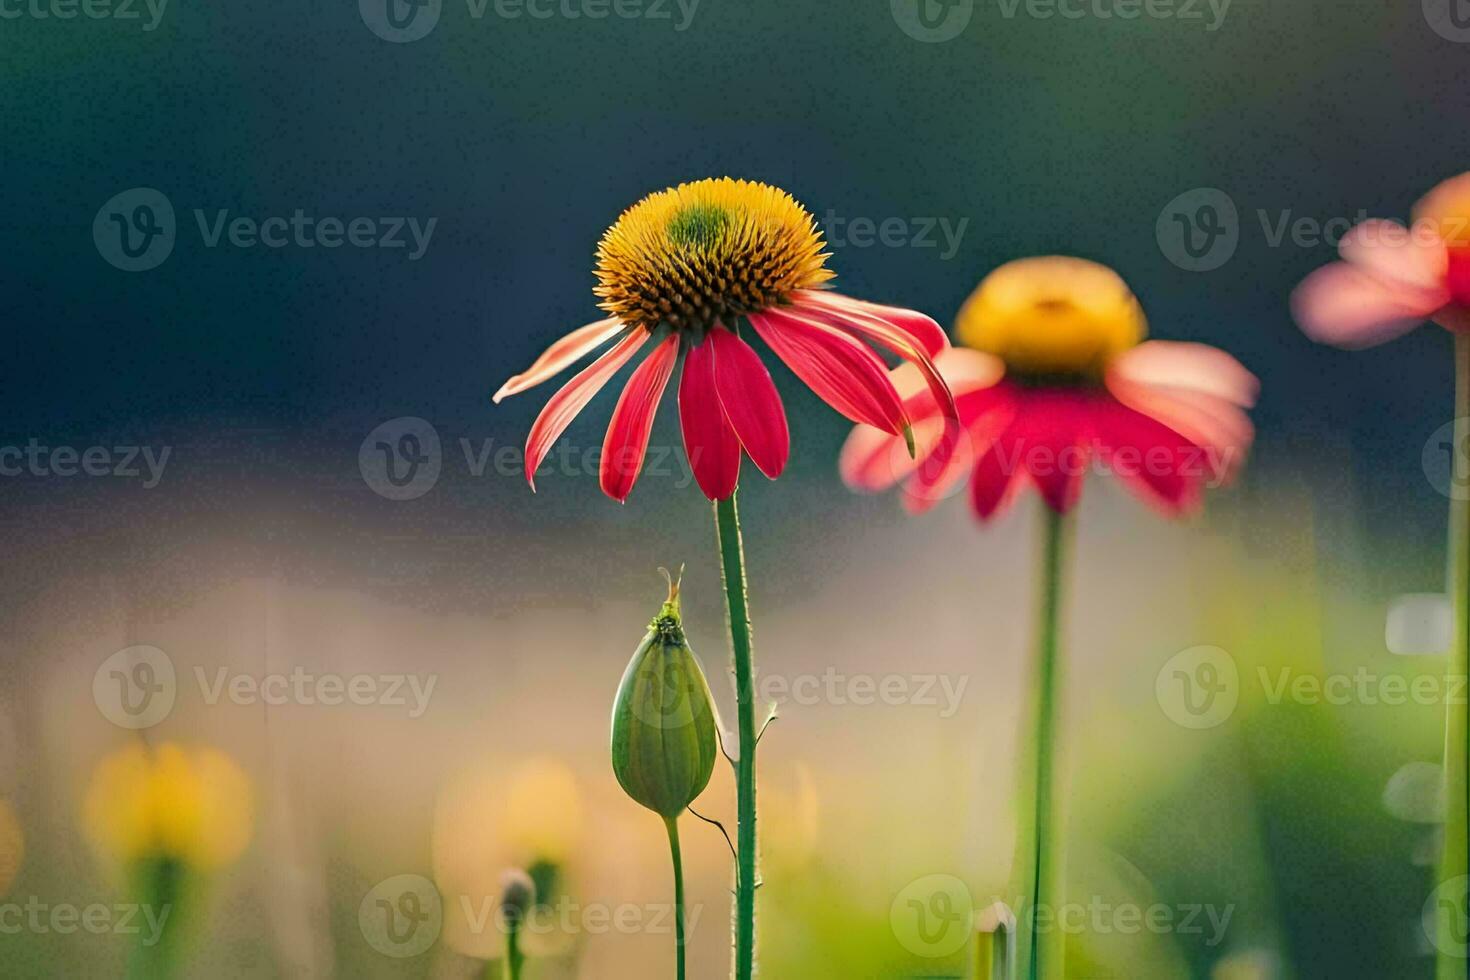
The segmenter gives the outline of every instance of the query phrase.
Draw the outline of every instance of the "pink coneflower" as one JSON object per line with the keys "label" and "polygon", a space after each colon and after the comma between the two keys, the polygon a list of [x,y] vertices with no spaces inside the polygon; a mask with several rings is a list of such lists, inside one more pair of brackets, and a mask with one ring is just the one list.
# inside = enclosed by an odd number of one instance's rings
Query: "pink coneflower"
{"label": "pink coneflower", "polygon": [[813,217],[787,193],[765,184],[722,178],[688,183],[650,195],[622,214],[599,243],[596,292],[609,316],[567,334],[497,392],[495,401],[542,383],[605,344],[613,345],[554,394],[534,423],[527,439],[525,469],[529,482],[561,433],[613,375],[651,343],[652,350],[632,373],[617,403],[604,441],[600,469],[602,490],[618,501],[626,500],[640,472],[657,408],[681,352],[686,356],[677,394],[683,439],[696,481],[710,500],[727,499],[737,486],[742,452],[769,478],[777,478],[787,463],[790,441],[784,408],[766,367],[743,331],[742,320],[821,398],[844,416],[900,438],[910,431],[910,418],[881,358],[864,341],[875,343],[913,364],[930,388],[932,402],[953,413],[953,403],[931,360],[949,345],[941,328],[922,313],[856,300],[821,288],[831,277]]}
{"label": "pink coneflower", "polygon": [[[1348,348],[1368,347],[1400,335],[1430,319],[1448,329],[1454,337],[1455,413],[1451,442],[1455,454],[1462,454],[1470,443],[1470,174],[1463,174],[1440,184],[1414,206],[1412,228],[1376,218],[1354,227],[1340,242],[1341,261],[1312,272],[1292,295],[1293,311],[1305,334],[1320,342]],[[1470,869],[1470,711],[1463,697],[1446,699],[1443,797],[1445,801],[1438,895],[1464,895],[1464,882]],[[1449,593],[1454,603],[1454,633],[1446,670],[1447,684],[1462,684],[1470,668],[1470,496],[1451,492],[1448,527]],[[1437,951],[1436,977],[1441,980],[1466,977],[1463,936],[1470,927],[1463,900],[1439,900],[1425,921],[1427,936]]]}
{"label": "pink coneflower", "polygon": [[1450,330],[1470,330],[1470,173],[1441,183],[1416,204],[1411,229],[1391,220],[1372,219],[1355,226],[1342,240],[1338,249],[1344,261],[1325,266],[1308,276],[1293,294],[1293,310],[1305,333],[1317,341],[1342,347],[1361,348],[1387,341],[1431,319]]}
{"label": "pink coneflower", "polygon": [[860,490],[878,491],[902,480],[908,507],[922,511],[959,484],[968,470],[973,508],[983,522],[996,517],[1029,485],[1036,487],[1044,501],[1030,734],[1021,740],[1018,838],[1012,875],[1028,926],[1017,934],[1016,975],[1030,980],[1065,980],[1065,936],[1038,926],[1039,916],[1065,906],[1066,890],[1059,728],[1064,667],[1061,637],[1064,575],[1071,519],[1087,468],[1105,467],[1163,512],[1176,515],[1195,506],[1207,481],[1226,479],[1240,464],[1254,432],[1244,409],[1254,402],[1257,380],[1229,355],[1204,345],[1142,341],[1147,325],[1138,302],[1118,274],[1093,262],[1063,257],[1038,257],[1009,262],[986,277],[957,314],[956,336],[966,347],[942,351],[936,362],[956,398],[957,422],[949,421],[902,367],[896,374],[919,450],[914,461],[898,453],[893,435],[862,425],[851,434],[839,462],[846,481]]}
{"label": "pink coneflower", "polygon": [[993,271],[964,304],[957,318],[956,336],[963,345],[940,352],[935,362],[954,395],[963,438],[943,444],[936,436],[944,430],[936,404],[904,366],[893,374],[918,438],[918,456],[911,461],[889,434],[863,424],[851,434],[841,457],[842,476],[856,489],[875,493],[903,480],[905,504],[921,512],[955,488],[969,469],[972,507],[983,522],[1001,514],[1025,486],[1034,486],[1054,512],[1065,513],[1076,504],[1088,469],[1112,472],[1143,498],[1170,515],[1195,509],[1206,485],[1227,481],[1241,464],[1254,434],[1244,409],[1254,402],[1257,380],[1230,355],[1202,344],[1142,340],[1147,325],[1135,296],[1114,272],[1093,262],[1064,256],[1016,260]]}

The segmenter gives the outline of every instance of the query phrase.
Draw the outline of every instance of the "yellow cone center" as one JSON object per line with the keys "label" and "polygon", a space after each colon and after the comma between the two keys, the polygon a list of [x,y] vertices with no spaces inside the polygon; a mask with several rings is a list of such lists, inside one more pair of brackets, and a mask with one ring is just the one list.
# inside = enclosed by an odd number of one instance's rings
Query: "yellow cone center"
{"label": "yellow cone center", "polygon": [[956,321],[956,336],[962,344],[1000,356],[1010,371],[1020,374],[1097,376],[1111,358],[1139,343],[1146,334],[1146,320],[1135,297],[1120,277],[1105,266],[1078,258],[1050,256],[1016,260],[996,269],[985,278],[961,308]]}

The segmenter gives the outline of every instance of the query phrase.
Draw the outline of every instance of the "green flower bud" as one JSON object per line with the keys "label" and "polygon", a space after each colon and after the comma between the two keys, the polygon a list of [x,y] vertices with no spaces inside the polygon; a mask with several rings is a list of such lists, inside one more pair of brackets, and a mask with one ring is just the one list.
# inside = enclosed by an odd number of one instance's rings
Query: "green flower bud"
{"label": "green flower bud", "polygon": [[686,641],[680,620],[679,583],[665,572],[669,582],[669,596],[633,656],[622,679],[613,708],[611,750],[613,769],[622,787],[632,799],[668,819],[676,818],[704,789],[711,778],[717,749],[717,719],[709,686],[701,666]]}
{"label": "green flower bud", "polygon": [[518,927],[528,912],[536,902],[536,885],[528,873],[519,869],[513,869],[501,874],[501,905],[506,922],[509,927]]}

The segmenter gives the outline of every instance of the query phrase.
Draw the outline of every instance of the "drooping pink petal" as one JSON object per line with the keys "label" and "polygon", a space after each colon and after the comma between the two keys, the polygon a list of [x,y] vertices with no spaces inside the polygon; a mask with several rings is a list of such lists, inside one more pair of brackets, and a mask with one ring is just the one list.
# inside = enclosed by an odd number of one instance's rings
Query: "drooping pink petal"
{"label": "drooping pink petal", "polygon": [[718,324],[708,332],[704,343],[712,345],[715,385],[725,415],[753,463],[769,478],[774,479],[782,472],[789,456],[789,432],[783,406],[769,373],[756,352],[733,332]]}
{"label": "drooping pink petal", "polygon": [[[916,452],[915,457],[910,458],[904,438],[867,425],[856,425],[849,434],[840,452],[838,466],[841,477],[849,488],[862,493],[878,493],[888,489],[914,469],[925,454]],[[915,426],[916,446],[919,426]]]}
{"label": "drooping pink petal", "polygon": [[686,355],[678,395],[678,403],[685,450],[696,480],[704,494],[711,500],[721,500],[731,496],[738,483],[741,455],[740,442],[725,415],[715,385],[713,346],[709,342],[690,348]]}
{"label": "drooping pink petal", "polygon": [[1015,433],[1015,444],[1019,457],[1015,464],[1022,466],[1048,506],[1058,513],[1065,514],[1073,508],[1080,496],[1083,480],[1090,461],[1093,407],[1097,396],[1067,389],[1044,389],[1027,393],[1021,402],[1016,421],[1009,431]]}
{"label": "drooping pink petal", "polygon": [[1124,405],[1178,432],[1205,451],[1209,470],[1220,483],[1228,482],[1242,466],[1253,441],[1254,427],[1248,415],[1237,405],[1212,395],[1188,389],[1154,386],[1123,381],[1109,381],[1110,392]]}
{"label": "drooping pink petal", "polygon": [[[915,452],[911,456],[903,439],[867,425],[856,426],[844,445],[838,467],[845,482],[855,491],[871,493],[882,492],[924,464],[936,474],[943,474],[946,463],[941,458],[931,466],[927,462],[941,442],[945,429],[934,397],[918,367],[906,361],[889,373],[912,425]],[[1004,374],[1004,364],[999,358],[973,349],[952,347],[942,352],[933,362],[955,397],[961,428],[970,435],[970,449],[986,441],[973,429],[980,412],[966,406],[981,406],[985,400],[966,398],[997,386]],[[973,454],[960,451],[957,443],[949,465],[965,465],[965,460],[973,461]],[[927,509],[923,504],[912,509]]]}
{"label": "drooping pink petal", "polygon": [[1018,425],[1014,422],[998,435],[988,450],[981,455],[972,473],[970,485],[971,506],[977,517],[983,522],[988,522],[1006,511],[1025,483],[1025,473],[1019,464]]}
{"label": "drooping pink petal", "polygon": [[[1019,405],[1015,386],[1001,384],[960,394],[956,399],[959,416],[959,436],[949,451],[943,451],[951,444],[925,432],[928,451],[903,485],[902,500],[906,509],[913,514],[923,513],[949,495],[982,453],[987,452],[998,436],[1009,428],[1017,413]],[[920,425],[926,428],[954,423],[936,414]]]}
{"label": "drooping pink petal", "polygon": [[543,352],[527,370],[510,378],[493,396],[493,402],[498,403],[503,399],[539,384],[551,378],[626,328],[617,318],[609,318],[591,323],[577,329],[559,339]]}
{"label": "drooping pink petal", "polygon": [[1108,366],[1107,381],[1110,386],[1116,380],[1195,391],[1211,395],[1243,407],[1253,406],[1259,391],[1259,380],[1230,354],[1206,344],[1155,340],[1142,343],[1115,358]]}
{"label": "drooping pink petal", "polygon": [[958,419],[953,396],[923,344],[906,331],[867,312],[835,311],[828,306],[807,301],[810,296],[821,295],[816,291],[798,291],[792,296],[799,300],[791,307],[795,312],[805,313],[831,326],[857,334],[888,349],[917,367],[940,409],[940,413],[952,419]]}
{"label": "drooping pink petal", "polygon": [[1099,399],[1093,408],[1093,424],[1105,468],[1148,503],[1170,516],[1180,516],[1196,509],[1200,501],[1202,488],[1207,481],[1218,478],[1219,474],[1210,471],[1205,449],[1162,423],[1111,399]]}
{"label": "drooping pink petal", "polygon": [[[1005,375],[1004,361],[992,354],[965,347],[950,347],[933,358],[933,363],[956,399],[967,392],[996,385]],[[911,421],[926,415],[936,414],[939,410],[923,374],[916,365],[905,360],[888,374],[903,401]]]}
{"label": "drooping pink petal", "polygon": [[791,370],[828,404],[850,420],[897,434],[908,428],[909,422],[885,364],[870,349],[846,333],[795,313],[787,313],[772,309],[764,313],[751,313],[748,318],[755,330]]}
{"label": "drooping pink petal", "polygon": [[1303,331],[1316,341],[1346,348],[1362,348],[1381,343],[1404,333],[1430,317],[1451,299],[1447,290],[1423,288],[1401,280],[1387,280],[1353,264],[1339,262],[1314,270],[1292,294],[1292,310]]}
{"label": "drooping pink petal", "polygon": [[1339,246],[1339,254],[1348,262],[1388,282],[1402,282],[1427,290],[1435,290],[1443,287],[1448,261],[1446,246],[1429,224],[1421,223],[1410,229],[1396,222],[1384,219],[1370,219],[1352,228],[1343,238]]}
{"label": "drooping pink petal", "polygon": [[678,335],[670,333],[635,370],[621,393],[605,436],[600,464],[600,482],[604,493],[623,503],[631,491],[641,471],[657,408],[677,360],[680,341]]}
{"label": "drooping pink petal", "polygon": [[617,371],[643,346],[650,335],[645,329],[632,330],[612,348],[575,376],[553,395],[536,419],[528,434],[525,453],[525,472],[528,483],[535,489],[534,474],[556,441],[576,416]]}
{"label": "drooping pink petal", "polygon": [[932,359],[951,345],[944,331],[935,320],[918,311],[864,301],[827,290],[801,290],[793,294],[793,303],[814,306],[845,316],[874,318],[905,333]]}

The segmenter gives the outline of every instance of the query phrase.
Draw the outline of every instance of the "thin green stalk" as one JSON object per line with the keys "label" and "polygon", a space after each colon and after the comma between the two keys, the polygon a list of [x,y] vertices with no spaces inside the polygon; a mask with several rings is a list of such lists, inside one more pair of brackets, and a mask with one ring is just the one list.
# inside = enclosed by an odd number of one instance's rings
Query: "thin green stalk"
{"label": "thin green stalk", "polygon": [[676,980],[685,980],[686,974],[685,898],[684,880],[680,842],[676,818],[665,819],[669,839],[675,886],[676,968]]}
{"label": "thin green stalk", "polygon": [[[1447,697],[1444,760],[1445,794],[1445,829],[1440,874],[1441,885],[1458,880],[1450,894],[1439,893],[1436,904],[1438,937],[1437,980],[1465,980],[1467,969],[1464,948],[1467,933],[1465,877],[1470,870],[1470,825],[1466,825],[1470,807],[1467,765],[1470,761],[1470,735],[1467,731],[1467,706],[1463,697]],[[1470,497],[1452,480],[1449,525],[1450,588],[1454,606],[1454,633],[1447,669],[1447,691],[1462,691],[1459,683],[1470,671]],[[1455,332],[1456,414],[1451,451],[1453,467],[1470,442],[1470,336]]]}
{"label": "thin green stalk", "polygon": [[506,951],[503,963],[504,980],[520,980],[522,973],[525,957],[521,950],[519,941],[521,925],[520,916],[509,917],[507,922],[506,939]]}
{"label": "thin green stalk", "polygon": [[736,761],[737,801],[737,843],[736,904],[734,920],[734,980],[752,980],[755,961],[755,895],[757,883],[756,782],[756,732],[751,635],[747,597],[747,581],[736,499],[734,493],[714,505],[736,685],[738,740],[738,757]]}
{"label": "thin green stalk", "polygon": [[134,891],[164,924],[156,935],[145,929],[139,933],[139,941],[129,953],[126,976],[138,980],[167,980],[180,972],[186,929],[191,925],[190,906],[192,882],[188,869],[179,861],[168,857],[156,857],[143,860],[132,870],[136,884]]}
{"label": "thin green stalk", "polygon": [[1064,980],[1065,938],[1057,923],[1063,901],[1064,861],[1063,793],[1058,792],[1058,725],[1061,698],[1062,668],[1058,641],[1063,571],[1069,527],[1066,517],[1044,507],[1034,686],[1031,705],[1034,724],[1027,747],[1028,766],[1023,770],[1022,807],[1018,819],[1018,883],[1022,890],[1022,922],[1018,930],[1020,975],[1025,980]]}

